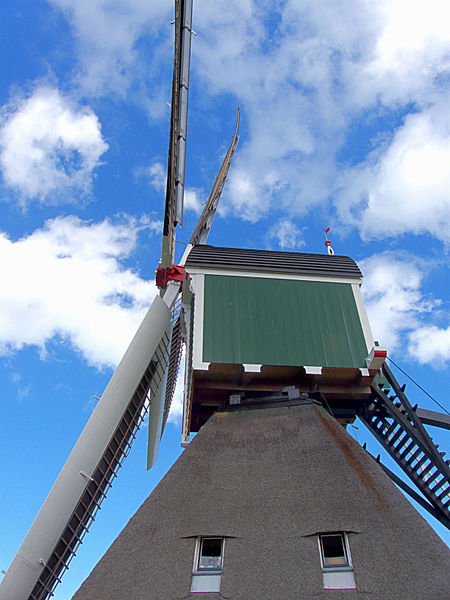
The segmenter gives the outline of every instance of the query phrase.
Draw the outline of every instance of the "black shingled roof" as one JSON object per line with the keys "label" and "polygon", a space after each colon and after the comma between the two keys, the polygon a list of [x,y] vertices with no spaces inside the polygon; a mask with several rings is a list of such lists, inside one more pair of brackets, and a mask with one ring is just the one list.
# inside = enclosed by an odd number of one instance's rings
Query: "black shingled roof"
{"label": "black shingled roof", "polygon": [[361,278],[362,274],[357,264],[350,257],[334,255],[286,252],[254,249],[244,249],[220,247],[216,247],[209,245],[197,245],[192,248],[186,262],[186,267],[209,268],[258,272],[268,272],[340,277]]}

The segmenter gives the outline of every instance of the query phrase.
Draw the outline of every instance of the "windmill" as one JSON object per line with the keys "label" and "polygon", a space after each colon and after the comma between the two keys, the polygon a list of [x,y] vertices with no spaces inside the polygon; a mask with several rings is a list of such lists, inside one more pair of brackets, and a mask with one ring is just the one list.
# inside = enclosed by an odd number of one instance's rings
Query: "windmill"
{"label": "windmill", "polygon": [[[234,497],[221,518],[201,506],[202,516],[190,514],[189,527],[165,541],[173,556],[184,552],[182,564],[195,562],[175,583],[190,593],[219,593],[225,585],[226,566],[240,555],[237,540],[248,512],[242,511],[239,527],[230,520],[230,506],[240,507],[236,500],[256,465],[249,465],[245,450],[252,450],[251,439],[266,461],[257,466],[258,476],[266,470],[275,471],[277,452],[299,452],[299,433],[307,423],[315,439],[303,439],[301,449],[304,453],[326,433],[331,456],[339,446],[346,457],[357,461],[357,468],[344,472],[356,487],[358,469],[362,469],[376,489],[378,484],[385,495],[389,493],[379,467],[350,446],[342,426],[358,415],[409,476],[422,495],[400,481],[396,481],[438,519],[448,526],[449,468],[424,429],[423,422],[449,426],[443,417],[414,409],[384,362],[387,352],[373,343],[359,290],[361,275],[356,264],[348,257],[266,252],[211,247],[205,244],[237,142],[237,124],[233,139],[208,201],[179,266],[173,264],[176,225],[182,223],[186,128],[192,1],[176,2],[175,51],[167,189],[161,262],[156,275],[160,291],[111,380],[2,583],[0,598],[49,598],[78,547],[128,450],[145,411],[149,407],[148,467],[154,464],[174,389],[183,336],[186,340],[186,374],[182,442],[188,447],[172,477],[182,468],[197,481],[189,456],[196,454],[195,463],[213,461],[209,474],[214,485],[207,503],[211,511],[224,499],[219,480],[227,474],[234,483]],[[357,544],[348,543],[357,528],[356,520],[331,514],[322,525],[306,531],[299,556],[312,556],[311,545],[319,543],[324,588],[352,589],[356,587],[351,558],[358,560]],[[277,469],[287,487],[273,492],[272,501],[297,490],[287,486],[291,468],[306,468],[303,461],[289,466]],[[245,556],[259,557],[249,546],[257,546],[258,530],[249,526]],[[101,575],[79,593],[98,599]],[[289,357],[298,344],[284,342],[304,334],[304,356]],[[240,489],[229,470],[232,459],[240,466]],[[329,497],[321,481],[309,496]],[[129,585],[122,569],[107,569],[114,577]],[[218,451],[225,453],[228,441],[232,449],[225,464],[217,455]],[[184,507],[177,502],[166,515],[172,515]],[[270,336],[255,340],[255,331],[268,332]],[[322,338],[312,357],[313,339]],[[241,312],[246,299],[258,299]],[[191,445],[189,434],[202,430]],[[278,301],[278,318],[274,314],[273,297]],[[254,494],[261,506],[261,489]],[[159,597],[173,597],[161,589]],[[281,429],[286,436],[273,437]],[[224,304],[219,308],[216,303],[218,297]],[[437,561],[433,575],[442,563]]]}

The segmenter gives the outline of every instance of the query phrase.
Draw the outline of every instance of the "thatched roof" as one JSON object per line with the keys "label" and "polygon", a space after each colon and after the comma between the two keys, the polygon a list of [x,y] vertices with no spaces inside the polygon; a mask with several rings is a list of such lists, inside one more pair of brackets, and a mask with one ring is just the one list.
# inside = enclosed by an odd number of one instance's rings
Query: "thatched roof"
{"label": "thatched roof", "polygon": [[[73,600],[168,600],[192,597],[198,600],[218,598],[276,600],[333,598],[383,600],[447,600],[450,596],[448,549],[377,465],[340,425],[318,406],[312,403],[272,408],[218,412],[208,421],[150,496],[136,513],[75,595]],[[357,590],[324,591],[317,538],[319,532],[347,531],[354,570]],[[208,535],[226,537],[220,594],[190,593],[195,537]]]}

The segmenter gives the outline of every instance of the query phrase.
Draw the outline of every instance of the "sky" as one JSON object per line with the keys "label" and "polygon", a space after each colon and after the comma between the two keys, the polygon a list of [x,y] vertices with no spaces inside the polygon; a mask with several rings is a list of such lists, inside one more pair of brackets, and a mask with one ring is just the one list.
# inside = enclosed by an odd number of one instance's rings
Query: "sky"
{"label": "sky", "polygon": [[[232,136],[238,106],[241,112],[240,141],[209,240],[213,245],[323,253],[326,227],[335,252],[355,258],[364,273],[363,292],[375,339],[388,348],[389,356],[449,410],[444,391],[450,385],[450,305],[448,275],[450,213],[450,6],[447,0],[271,0],[194,0],[184,225],[176,239],[188,241]],[[0,220],[0,308],[1,480],[0,499],[1,527],[0,570],[8,567],[105,386],[155,295],[154,273],[160,256],[169,127],[173,39],[173,6],[171,0],[3,0],[0,9]],[[179,384],[157,465],[146,473],[146,432],[143,428],[93,526],[55,594],[55,600],[69,600],[113,540],[180,453],[181,388]],[[382,450],[357,421],[349,433],[376,455]],[[434,410],[441,410],[410,382],[406,388],[412,403]],[[448,434],[434,429],[435,442],[448,447]],[[440,536],[450,541],[442,525],[430,522]],[[177,244],[177,259],[184,248]],[[394,369],[401,383],[407,380]]]}

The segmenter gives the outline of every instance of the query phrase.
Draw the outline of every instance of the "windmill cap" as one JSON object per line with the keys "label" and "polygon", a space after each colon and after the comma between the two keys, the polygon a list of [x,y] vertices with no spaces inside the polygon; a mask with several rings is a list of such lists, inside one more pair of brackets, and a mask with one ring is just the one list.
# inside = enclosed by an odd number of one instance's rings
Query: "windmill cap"
{"label": "windmill cap", "polygon": [[186,261],[186,268],[213,268],[217,269],[259,272],[268,272],[350,278],[362,278],[362,273],[354,260],[347,256],[289,252],[254,249],[246,249],[219,247],[208,245],[194,245]]}

